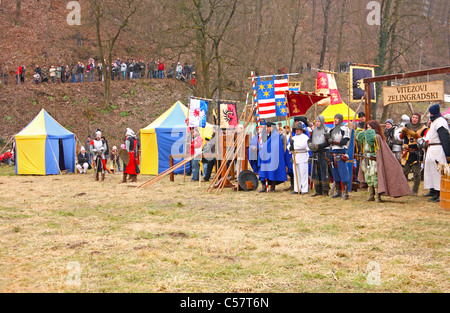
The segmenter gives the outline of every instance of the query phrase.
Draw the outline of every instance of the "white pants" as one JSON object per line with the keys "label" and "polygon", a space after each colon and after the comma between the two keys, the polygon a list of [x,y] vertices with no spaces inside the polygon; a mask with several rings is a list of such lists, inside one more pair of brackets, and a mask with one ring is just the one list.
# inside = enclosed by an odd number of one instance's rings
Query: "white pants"
{"label": "white pants", "polygon": [[76,166],[80,174],[85,173],[86,173],[89,166],[89,164],[88,163],[84,163],[82,167],[80,164],[77,164]]}
{"label": "white pants", "polygon": [[308,180],[308,163],[306,162],[303,162],[299,163],[293,164],[294,182],[294,191],[297,192],[299,191],[298,185],[300,185],[300,192],[303,193],[308,193],[308,187],[309,189]]}

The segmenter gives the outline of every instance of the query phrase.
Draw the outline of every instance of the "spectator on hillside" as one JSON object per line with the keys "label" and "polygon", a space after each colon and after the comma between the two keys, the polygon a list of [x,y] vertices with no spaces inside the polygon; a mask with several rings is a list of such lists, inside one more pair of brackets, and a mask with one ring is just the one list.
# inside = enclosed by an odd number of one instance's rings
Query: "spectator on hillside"
{"label": "spectator on hillside", "polygon": [[25,83],[25,75],[26,69],[24,65],[22,65],[22,72],[20,76],[20,81],[21,83]]}
{"label": "spectator on hillside", "polygon": [[49,70],[49,74],[52,84],[56,83],[55,82],[56,73],[56,69],[54,65],[52,65]]}
{"label": "spectator on hillside", "polygon": [[42,74],[40,66],[37,64],[34,72],[39,74],[40,76]]}
{"label": "spectator on hillside", "polygon": [[149,62],[147,66],[148,69],[147,78],[156,78],[156,64],[154,60],[153,60]]}
{"label": "spectator on hillside", "polygon": [[145,75],[146,67],[145,63],[141,58],[140,63],[140,74],[141,72],[140,78],[143,78],[141,79],[145,78]]}
{"label": "spectator on hillside", "polygon": [[40,84],[41,77],[40,76],[38,72],[35,72],[33,76],[33,80],[35,84]]}
{"label": "spectator on hillside", "polygon": [[163,62],[160,62],[160,60],[158,60],[158,76],[161,80],[164,76],[164,73],[165,67]]}
{"label": "spectator on hillside", "polygon": [[76,65],[74,64],[76,63],[72,63],[72,65],[70,69],[71,77],[71,83],[76,83],[77,81],[77,77],[78,69]]}
{"label": "spectator on hillside", "polygon": [[180,62],[178,62],[175,71],[176,69],[176,77],[177,79],[181,79],[183,68]]}
{"label": "spectator on hillside", "polygon": [[81,31],[77,31],[76,37],[77,41],[77,46],[82,46],[82,36],[80,32]]}
{"label": "spectator on hillside", "polygon": [[94,82],[94,76],[95,66],[93,58],[89,59],[88,65],[86,67],[86,71],[88,79],[88,82]]}
{"label": "spectator on hillside", "polygon": [[170,79],[174,77],[174,67],[172,66],[168,68],[166,77],[169,79]]}
{"label": "spectator on hillside", "polygon": [[1,64],[0,65],[0,85],[1,85],[3,78],[3,74],[4,76],[3,72],[3,68]]}
{"label": "spectator on hillside", "polygon": [[126,78],[127,69],[127,65],[123,60],[121,63],[121,69],[122,79],[125,80]]}
{"label": "spectator on hillside", "polygon": [[140,76],[140,66],[138,61],[137,63],[134,59],[133,61],[134,65],[134,70],[133,77],[134,79],[138,79]]}
{"label": "spectator on hillside", "polygon": [[63,83],[68,83],[70,80],[71,72],[70,74],[70,69],[68,65],[66,65],[66,67],[64,69],[64,75],[62,76],[64,79]]}
{"label": "spectator on hillside", "polygon": [[98,81],[103,81],[103,67],[102,63],[98,63],[97,66],[97,71]]}
{"label": "spectator on hillside", "polygon": [[134,61],[130,60],[127,65],[128,78],[131,80],[133,77],[134,67],[133,62]]}
{"label": "spectator on hillside", "polygon": [[62,66],[59,64],[57,64],[56,71],[56,80],[57,82],[61,82],[61,76]]}
{"label": "spectator on hillside", "polygon": [[44,65],[41,70],[41,82],[47,82],[48,84],[48,71],[45,65]]}
{"label": "spectator on hillside", "polygon": [[185,62],[183,68],[184,75],[186,79],[191,79],[191,70],[188,64],[186,63],[188,62]]}
{"label": "spectator on hillside", "polygon": [[77,69],[78,77],[78,81],[80,82],[84,82],[84,73],[85,67],[83,63],[82,62],[78,62]]}
{"label": "spectator on hillside", "polygon": [[112,70],[111,71],[111,80],[114,81],[116,76],[119,74],[118,70],[117,65],[114,61],[111,65]]}
{"label": "spectator on hillside", "polygon": [[5,86],[8,85],[8,81],[9,69],[8,65],[5,62],[4,64],[4,84]]}
{"label": "spectator on hillside", "polygon": [[16,74],[16,85],[18,85],[21,80],[22,70],[22,66],[19,66],[15,74]]}

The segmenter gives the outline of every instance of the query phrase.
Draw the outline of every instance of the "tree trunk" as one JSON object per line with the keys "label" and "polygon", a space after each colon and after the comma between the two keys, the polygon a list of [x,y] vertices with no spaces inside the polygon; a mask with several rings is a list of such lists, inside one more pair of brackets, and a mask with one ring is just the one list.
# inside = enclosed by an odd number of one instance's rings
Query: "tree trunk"
{"label": "tree trunk", "polygon": [[320,57],[319,64],[318,66],[321,70],[324,64],[325,57],[327,46],[328,31],[329,17],[329,12],[332,0],[326,0],[326,4],[324,10],[324,23],[323,36],[322,47]]}
{"label": "tree trunk", "polygon": [[21,7],[22,0],[16,0],[16,13],[13,24],[16,26],[21,26],[19,25],[20,23]]}
{"label": "tree trunk", "polygon": [[345,15],[347,0],[343,0],[341,11],[341,16],[339,29],[339,33],[338,46],[336,56],[336,62],[335,71],[339,73],[339,68],[341,60],[342,49],[343,45],[343,28],[345,20]]}

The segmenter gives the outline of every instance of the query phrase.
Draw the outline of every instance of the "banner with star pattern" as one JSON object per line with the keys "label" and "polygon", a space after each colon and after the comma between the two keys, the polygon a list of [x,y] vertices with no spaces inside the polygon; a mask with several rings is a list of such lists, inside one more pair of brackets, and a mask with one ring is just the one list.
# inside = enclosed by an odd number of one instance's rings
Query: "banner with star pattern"
{"label": "banner with star pattern", "polygon": [[260,77],[257,77],[257,83],[255,87],[257,91],[257,98],[259,113],[261,119],[273,117],[278,116],[286,116],[287,112],[285,96],[285,92],[289,90],[289,83],[286,75],[284,79],[276,80],[274,75],[271,80],[261,81]]}

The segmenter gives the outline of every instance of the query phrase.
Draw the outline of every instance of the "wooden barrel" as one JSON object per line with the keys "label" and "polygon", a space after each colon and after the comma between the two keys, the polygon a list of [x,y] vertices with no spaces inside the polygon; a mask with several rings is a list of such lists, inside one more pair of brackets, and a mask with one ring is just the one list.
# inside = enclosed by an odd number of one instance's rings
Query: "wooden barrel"
{"label": "wooden barrel", "polygon": [[443,175],[441,178],[440,203],[440,207],[446,210],[449,210],[450,212],[450,179],[446,178]]}

